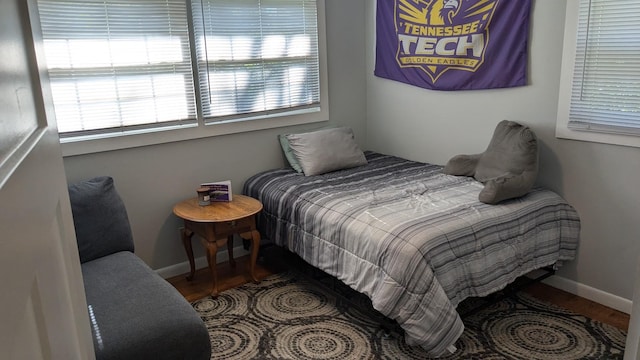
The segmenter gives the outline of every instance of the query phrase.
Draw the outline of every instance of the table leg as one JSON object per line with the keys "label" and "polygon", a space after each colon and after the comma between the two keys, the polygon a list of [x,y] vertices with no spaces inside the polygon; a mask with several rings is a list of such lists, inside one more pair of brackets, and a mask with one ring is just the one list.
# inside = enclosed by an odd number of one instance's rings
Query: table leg
{"label": "table leg", "polygon": [[260,242],[260,233],[256,230],[252,230],[251,233],[252,241],[251,250],[250,269],[250,273],[252,280],[256,283],[260,282],[257,278],[255,271],[259,248]]}
{"label": "table leg", "polygon": [[235,261],[233,253],[233,243],[234,237],[233,235],[229,235],[227,238],[227,249],[229,258],[229,262],[231,267],[235,267]]}
{"label": "table leg", "polygon": [[215,298],[218,296],[217,277],[216,259],[217,253],[218,248],[215,240],[211,241],[203,240],[203,243],[206,249],[206,256],[207,260],[212,276],[212,287],[211,296]]}
{"label": "table leg", "polygon": [[184,247],[188,257],[190,268],[190,273],[186,277],[187,280],[190,281],[194,278],[195,271],[195,267],[194,258],[191,239],[194,233],[189,229],[185,226],[181,231],[181,236]]}

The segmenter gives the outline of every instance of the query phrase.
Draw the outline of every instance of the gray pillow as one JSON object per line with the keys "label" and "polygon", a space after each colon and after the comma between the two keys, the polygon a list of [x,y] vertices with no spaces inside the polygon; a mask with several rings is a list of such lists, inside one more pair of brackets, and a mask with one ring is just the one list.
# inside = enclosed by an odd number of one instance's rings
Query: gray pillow
{"label": "gray pillow", "polygon": [[537,170],[537,163],[538,157],[536,136],[529,128],[512,121],[504,121],[499,123],[487,148],[480,158],[476,170],[474,177],[479,181],[483,182],[507,176],[511,177],[515,175],[519,175],[528,170]]}
{"label": "gray pillow", "polygon": [[124,203],[115,189],[112,177],[103,176],[69,185],[68,188],[81,263],[121,251],[134,251],[134,245],[130,225]]}
{"label": "gray pillow", "polygon": [[288,141],[294,155],[303,171],[306,176],[317,175],[337,170],[350,168],[366,164],[368,164],[364,154],[355,141],[353,131],[348,128],[341,127],[321,130],[306,133],[285,135]]}
{"label": "gray pillow", "polygon": [[278,139],[281,145],[282,150],[289,164],[296,172],[301,173],[303,172],[301,167],[290,146],[289,142],[286,137],[286,135],[278,135]]}
{"label": "gray pillow", "polygon": [[448,161],[444,169],[444,173],[452,175],[472,176],[485,185],[479,196],[479,200],[484,203],[495,204],[501,201],[522,196],[531,190],[537,178],[538,166],[538,154],[537,139],[534,132],[529,128],[512,121],[503,120],[497,126],[490,142],[484,153],[471,155],[456,155]]}

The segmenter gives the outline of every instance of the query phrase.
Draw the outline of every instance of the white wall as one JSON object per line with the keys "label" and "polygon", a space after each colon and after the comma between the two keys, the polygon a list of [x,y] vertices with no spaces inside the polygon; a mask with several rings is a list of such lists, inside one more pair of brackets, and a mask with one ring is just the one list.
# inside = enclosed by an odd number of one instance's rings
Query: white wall
{"label": "white wall", "polygon": [[373,76],[375,43],[375,1],[368,1],[367,7],[367,143],[370,149],[421,161],[443,164],[455,154],[483,152],[496,125],[502,119],[514,120],[530,126],[538,135],[540,147],[540,164],[539,183],[559,192],[579,211],[582,222],[581,242],[577,259],[563,267],[558,275],[570,280],[569,286],[580,285],[584,288],[593,288],[628,300],[632,298],[635,272],[640,246],[640,193],[637,186],[640,175],[640,149],[566,140],[554,138],[564,29],[565,2],[553,0],[534,0],[530,38],[529,85],[525,87],[493,90],[448,92],[430,91]]}
{"label": "white wall", "polygon": [[[309,125],[252,132],[85,155],[66,157],[64,161],[68,181],[73,182],[99,175],[111,175],[127,207],[135,239],[136,253],[155,270],[187,261],[178,230],[182,222],[172,214],[173,205],[186,198],[195,196],[195,189],[200,182],[230,179],[235,192],[240,192],[245,179],[259,171],[283,166],[283,161],[276,135],[293,130],[312,129],[327,125],[327,122]],[[329,81],[330,123],[352,127],[361,146],[364,147],[365,134],[366,84],[364,67],[365,59],[364,35],[365,27],[364,0],[326,0],[326,13]],[[194,249],[196,257],[203,255],[199,241],[194,240]]]}

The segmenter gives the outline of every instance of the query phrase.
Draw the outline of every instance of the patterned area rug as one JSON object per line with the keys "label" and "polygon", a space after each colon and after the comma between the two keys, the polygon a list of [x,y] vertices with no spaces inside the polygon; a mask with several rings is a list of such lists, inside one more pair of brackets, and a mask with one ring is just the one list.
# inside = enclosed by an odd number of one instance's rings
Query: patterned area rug
{"label": "patterned area rug", "polygon": [[[192,303],[207,325],[212,343],[212,359],[428,359],[421,347],[407,347],[402,336],[402,331],[372,308],[367,298],[332,278],[312,276],[294,271],[269,276],[259,284],[248,284],[222,293],[215,299],[208,297]],[[466,329],[456,344],[457,350],[454,354],[438,359],[622,359],[626,334],[619,329],[542,302],[520,292],[463,318]],[[461,304],[459,310],[472,304],[476,299],[469,299]]]}

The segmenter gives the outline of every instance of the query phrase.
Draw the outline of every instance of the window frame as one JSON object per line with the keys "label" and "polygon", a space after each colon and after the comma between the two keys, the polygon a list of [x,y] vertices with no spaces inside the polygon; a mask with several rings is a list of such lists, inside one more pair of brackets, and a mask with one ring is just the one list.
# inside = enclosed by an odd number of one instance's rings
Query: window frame
{"label": "window frame", "polygon": [[[317,6],[317,13],[320,95],[320,103],[318,108],[296,110],[283,113],[276,113],[269,115],[249,116],[207,123],[198,109],[197,123],[171,126],[167,125],[151,128],[144,128],[122,132],[91,134],[69,137],[65,137],[60,139],[63,156],[72,156],[167,143],[233,134],[296,125],[329,121],[329,108],[327,58],[325,7],[325,0],[316,0]],[[192,51],[191,59],[193,69],[197,69],[196,51]],[[198,80],[194,78],[196,90],[196,102],[200,101]],[[193,41],[193,24],[190,24],[190,40]],[[36,59],[46,67],[44,58]],[[187,9],[190,9],[191,1],[187,1]]]}
{"label": "window frame", "polygon": [[640,147],[640,136],[629,134],[606,133],[573,129],[569,129],[569,115],[571,103],[572,89],[574,70],[574,64],[576,56],[576,47],[579,17],[580,0],[567,0],[565,19],[565,26],[560,78],[557,113],[556,126],[556,138],[583,141],[624,146],[636,147]]}

